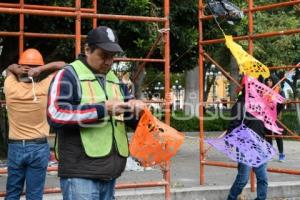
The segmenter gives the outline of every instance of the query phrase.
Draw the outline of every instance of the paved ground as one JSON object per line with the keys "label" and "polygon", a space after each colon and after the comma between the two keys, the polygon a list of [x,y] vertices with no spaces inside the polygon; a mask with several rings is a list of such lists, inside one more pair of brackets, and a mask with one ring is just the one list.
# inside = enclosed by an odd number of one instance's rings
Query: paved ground
{"label": "paved ground", "polygon": [[[199,185],[199,145],[198,138],[194,137],[187,137],[183,146],[179,152],[173,160],[172,159],[171,172],[172,176],[171,181],[173,187],[190,187]],[[235,177],[236,173],[236,169],[224,168],[219,167],[205,166],[205,185],[213,186],[214,185],[227,185],[232,183]],[[296,169],[300,169],[300,153],[299,142],[293,141],[284,141],[284,147],[287,157],[286,162],[278,162],[277,155],[269,164],[270,167],[283,168]],[[119,180],[119,182],[129,182],[133,180],[136,182],[143,181],[153,180],[157,180],[162,177],[159,169],[152,170],[141,172],[125,172],[123,176]],[[286,181],[296,181],[300,180],[299,176],[292,175],[269,173],[269,179],[271,182]],[[216,151],[211,147],[208,153],[207,160],[222,161],[230,161],[224,155]]]}
{"label": "paved ground", "polygon": [[[198,138],[190,134],[186,139],[181,149],[175,157],[173,158],[171,168],[171,187],[179,189],[190,188],[199,186],[199,145]],[[236,169],[207,166],[205,168],[205,186],[228,186],[232,184],[236,174]],[[300,169],[300,153],[299,142],[293,141],[284,141],[284,147],[286,155],[286,161],[282,163],[278,161],[278,156],[275,157],[273,161],[269,162],[270,167],[294,169]],[[162,180],[162,174],[159,168],[153,168],[151,169],[140,169],[143,171],[126,171],[118,181],[119,183],[140,182]],[[300,177],[295,175],[280,174],[274,173],[269,173],[269,182],[282,182],[299,181]],[[207,160],[220,161],[229,161],[226,157],[211,148],[208,153]],[[59,187],[58,179],[54,173],[48,175],[46,185],[48,187]],[[5,191],[6,176],[2,175],[0,178],[0,191]]]}

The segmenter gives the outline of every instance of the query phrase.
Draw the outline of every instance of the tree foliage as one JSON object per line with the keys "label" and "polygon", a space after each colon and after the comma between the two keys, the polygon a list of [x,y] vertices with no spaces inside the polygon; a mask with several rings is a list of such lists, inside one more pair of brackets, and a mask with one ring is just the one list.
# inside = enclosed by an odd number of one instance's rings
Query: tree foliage
{"label": "tree foliage", "polygon": [[183,1],[179,0],[175,0],[171,2],[170,13],[170,30],[171,52],[171,68],[172,72],[180,72],[184,70],[193,68],[196,66],[198,58],[198,46],[197,48],[198,40],[198,23],[197,19],[198,13],[198,0],[191,0]]}
{"label": "tree foliage", "polygon": [[[143,57],[151,46],[157,35],[159,27],[156,23],[130,22],[120,21],[110,21],[98,20],[98,25],[103,25],[110,26],[118,32],[120,43],[125,50],[127,57]],[[75,43],[73,39],[55,39],[33,38],[25,38],[25,49],[30,47],[39,49],[44,56],[46,61],[57,60],[63,60],[68,62],[74,60],[74,43]],[[25,18],[25,32],[55,33],[66,34],[75,34],[75,18],[63,17],[52,17],[28,15],[26,13]],[[116,0],[112,1],[98,1],[98,12],[109,14],[116,14],[139,15],[145,16],[156,15],[160,15],[160,8],[155,5],[148,0],[137,0],[119,1]],[[0,45],[4,46],[0,64],[1,71],[9,64],[18,60],[18,37],[2,37]],[[18,15],[0,14],[0,23],[1,31],[19,31],[19,19]],[[27,0],[26,4],[37,4],[59,6],[70,6],[74,7],[74,0],[59,1],[55,0],[40,1],[34,0]],[[81,19],[82,24],[81,29],[82,34],[86,34],[92,27],[92,19]],[[82,0],[82,7],[91,7],[91,0]],[[10,1],[10,3],[18,3],[18,1]],[[157,55],[161,55],[159,51]]]}
{"label": "tree foliage", "polygon": [[[170,2],[170,29],[171,51],[171,72],[179,72],[193,68],[197,65],[198,53],[198,0],[174,0]],[[164,27],[161,23],[151,23],[138,22],[97,20],[99,25],[106,25],[110,26],[117,31],[121,45],[125,50],[126,57],[144,57],[147,53],[158,35],[158,30]],[[254,55],[263,63],[270,66],[278,65],[293,64],[299,61],[299,46],[300,38],[299,34],[287,36],[280,36],[272,38],[255,40],[255,48]],[[254,34],[258,33],[276,31],[280,31],[286,29],[295,29],[300,27],[299,14],[299,10],[297,6],[290,6],[269,11],[256,12],[254,16]],[[135,0],[121,1],[117,0],[107,1],[98,1],[98,13],[128,15],[155,16],[163,16],[163,5],[162,1],[154,0]],[[45,57],[45,61],[58,60],[72,61],[74,58],[74,39],[69,39],[25,38],[25,48],[32,47],[39,49]],[[75,30],[75,19],[64,17],[53,17],[25,15],[25,32],[59,33],[74,34]],[[0,44],[4,46],[2,54],[0,58],[0,72],[9,64],[18,60],[18,37],[2,37]],[[224,67],[229,69],[230,59],[230,53],[223,44],[216,44],[214,45],[208,45],[204,47],[207,52]],[[226,34],[230,34],[235,36],[248,34],[248,18],[246,15],[240,24],[233,25],[228,25],[224,19],[218,19]],[[0,14],[0,23],[1,31],[18,31],[19,27],[19,19],[17,15]],[[207,20],[203,22],[204,30],[204,39],[220,38],[224,37],[216,24],[213,20]],[[67,6],[74,7],[75,1],[71,0],[60,1],[56,0],[47,0],[43,1],[33,0],[26,0],[26,3],[31,4],[62,6]],[[82,34],[86,34],[92,27],[91,19],[82,19]],[[278,0],[255,0],[255,6],[271,3],[282,2]],[[248,7],[247,1],[239,0],[231,0],[242,9]],[[152,57],[157,58],[163,58],[162,43],[161,44]],[[151,63],[146,67],[154,67],[163,72],[162,64]],[[82,0],[82,7],[91,7],[91,0]],[[247,50],[248,45],[247,40],[239,43]],[[211,14],[206,6],[205,11],[206,16]],[[10,0],[9,3],[18,3],[18,0]]]}

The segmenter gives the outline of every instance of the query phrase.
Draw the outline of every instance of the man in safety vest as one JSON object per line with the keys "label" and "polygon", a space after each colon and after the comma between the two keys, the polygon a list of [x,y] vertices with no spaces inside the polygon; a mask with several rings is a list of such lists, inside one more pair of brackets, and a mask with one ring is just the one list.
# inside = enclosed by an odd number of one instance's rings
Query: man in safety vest
{"label": "man in safety vest", "polygon": [[115,54],[123,51],[119,45],[115,33],[108,27],[101,26],[92,30],[88,33],[85,48],[85,55],[80,55],[78,59],[73,62],[62,70],[58,72],[52,83],[48,100],[48,121],[54,128],[57,135],[56,139],[56,154],[59,161],[58,170],[64,200],[73,200],[96,199],[107,200],[114,199],[114,190],[116,178],[118,178],[124,170],[129,153],[128,146],[128,141],[125,128],[125,124],[134,127],[137,123],[140,112],[144,109],[144,104],[138,100],[134,100],[127,87],[121,83],[111,68]]}
{"label": "man in safety vest", "polygon": [[65,66],[65,62],[52,62],[45,65],[43,58],[39,51],[35,49],[28,49],[21,54],[18,64],[13,64],[8,67],[7,74],[4,84],[4,88],[8,117],[9,126],[8,145],[8,175],[6,187],[6,200],[12,200],[19,199],[23,189],[24,183],[26,183],[26,199],[42,200],[46,174],[50,154],[47,139],[49,135],[49,127],[46,116],[47,104],[47,97],[48,91],[53,75],[46,75]]}

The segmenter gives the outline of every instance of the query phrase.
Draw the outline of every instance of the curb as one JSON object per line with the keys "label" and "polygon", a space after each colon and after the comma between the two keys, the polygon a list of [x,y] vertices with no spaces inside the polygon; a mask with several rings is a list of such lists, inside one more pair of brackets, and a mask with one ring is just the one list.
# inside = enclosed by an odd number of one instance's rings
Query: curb
{"label": "curb", "polygon": [[[177,188],[171,189],[171,199],[174,200],[222,200],[226,199],[230,186],[196,186],[198,187],[184,188]],[[268,192],[268,200],[300,200],[300,181],[291,181],[289,182],[273,182],[269,183]],[[165,200],[164,195],[164,189],[124,189],[116,191],[116,199],[119,200]],[[244,200],[254,199],[256,196],[256,192],[250,192],[250,185],[248,184],[245,188],[242,196]],[[48,194],[43,196],[43,200],[62,200],[62,194]],[[25,196],[22,196],[21,200],[25,200]]]}
{"label": "curb", "polygon": [[[183,188],[171,189],[171,199],[174,200],[223,200],[227,197],[230,186],[198,186],[200,187]],[[268,199],[286,199],[295,200],[300,199],[300,180],[295,182],[275,182],[269,183],[268,192]],[[116,199],[119,200],[165,200],[164,195],[164,189],[150,189],[148,190],[126,190],[128,191],[121,190],[116,191]],[[250,192],[250,185],[248,184],[245,188],[243,195],[243,199],[254,199],[256,196],[256,192]]]}

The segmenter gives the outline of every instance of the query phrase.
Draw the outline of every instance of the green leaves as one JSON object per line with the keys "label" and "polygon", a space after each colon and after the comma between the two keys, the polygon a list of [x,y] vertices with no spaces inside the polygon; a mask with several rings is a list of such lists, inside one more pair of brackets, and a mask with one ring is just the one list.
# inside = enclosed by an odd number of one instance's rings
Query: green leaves
{"label": "green leaves", "polygon": [[198,42],[198,8],[197,2],[199,1],[193,0],[183,1],[179,0],[175,0],[170,3],[171,8],[170,9],[170,25],[171,31],[170,29],[171,51],[171,72],[181,72],[185,70],[194,68],[197,64],[198,58],[198,50],[197,46]]}
{"label": "green leaves", "polygon": [[[171,71],[180,72],[192,68],[197,65],[198,55],[198,0],[171,0],[170,6]],[[117,31],[121,45],[125,49],[127,57],[145,57],[159,33],[158,30],[164,27],[162,23],[143,22],[111,21],[99,20],[98,25],[103,25],[110,26]],[[299,35],[289,36],[281,36],[271,39],[261,39],[255,40],[255,48],[254,55],[265,64],[270,65],[294,64],[299,58],[300,40]],[[254,30],[255,34],[264,32],[279,31],[287,29],[296,29],[300,27],[299,12],[296,6],[291,6],[269,11],[256,12],[254,16]],[[163,17],[163,2],[156,0],[132,0],[124,1],[116,0],[106,1],[102,0],[97,2],[99,13],[126,15],[155,16]],[[75,18],[35,16],[25,16],[25,31],[32,32],[74,34],[75,30]],[[65,40],[47,39],[47,42],[40,42],[45,39],[35,39],[25,38],[26,46],[41,49],[47,61],[54,59],[62,59],[68,61],[74,59],[74,40]],[[203,48],[224,66],[228,66],[229,62],[228,51],[222,43],[218,45],[210,45]],[[247,14],[240,23],[233,26],[227,24],[225,20],[219,19],[222,27],[227,34],[238,35],[248,35],[248,19]],[[19,31],[19,19],[17,15],[0,14],[0,23],[1,31]],[[213,20],[205,20],[203,24],[204,28],[204,39],[223,38],[222,34]],[[57,0],[37,1],[39,0],[27,0],[26,3],[31,4],[62,6],[74,7],[74,0],[69,0],[61,1]],[[82,19],[82,34],[85,34],[92,28],[91,19]],[[153,58],[163,58],[163,42],[161,42],[154,54]],[[231,1],[242,8],[248,8],[248,1],[240,0],[233,0]],[[255,0],[255,6],[279,2],[276,0],[264,1],[266,0]],[[91,0],[82,0],[82,7],[91,7]],[[162,64],[150,63],[148,65],[157,66]],[[206,9],[204,14],[209,15],[210,11]],[[13,51],[8,54],[14,54],[18,51]],[[247,41],[244,46],[247,48]],[[4,47],[5,52],[8,48]],[[13,58],[16,56],[9,56]]]}
{"label": "green leaves", "polygon": [[[263,62],[267,65],[272,66],[278,66],[282,65],[295,64],[298,62],[300,50],[300,38],[298,33],[293,35],[285,35],[268,38],[260,39],[255,41],[255,49],[254,55]],[[296,29],[300,27],[300,21],[294,9],[290,7],[285,8],[277,9],[265,12],[256,12],[254,19],[254,29],[255,33],[272,32],[283,31],[292,29]]]}

